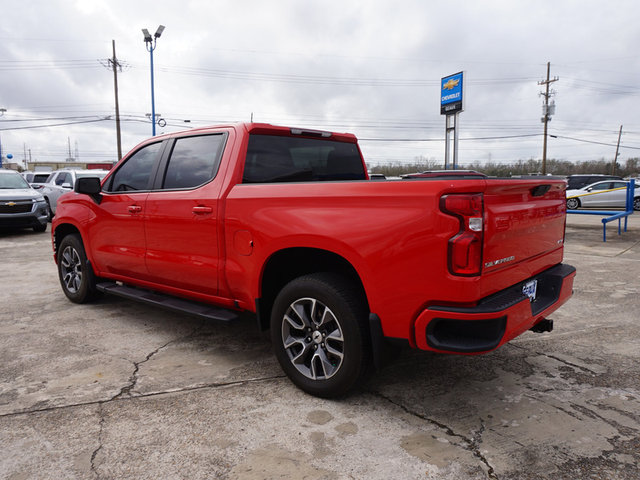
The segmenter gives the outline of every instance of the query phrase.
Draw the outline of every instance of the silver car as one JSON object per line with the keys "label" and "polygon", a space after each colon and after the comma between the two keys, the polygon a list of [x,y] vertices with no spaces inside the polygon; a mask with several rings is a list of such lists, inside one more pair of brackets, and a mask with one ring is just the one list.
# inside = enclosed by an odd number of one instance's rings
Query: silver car
{"label": "silver car", "polygon": [[48,216],[48,206],[43,196],[29,185],[25,179],[17,172],[9,170],[0,169],[0,228],[25,228],[29,227],[38,232],[42,232],[46,231]]}
{"label": "silver car", "polygon": [[[619,180],[608,180],[597,182],[578,189],[566,189],[567,207],[568,210],[574,210],[583,207],[588,208],[593,207],[608,208],[606,207],[623,208],[626,206],[627,191],[628,182]],[[633,199],[633,210],[640,210],[640,182],[636,181]]]}
{"label": "silver car", "polygon": [[88,169],[90,170],[70,169],[62,169],[51,173],[42,187],[41,192],[49,206],[50,218],[55,214],[58,198],[62,195],[73,190],[77,178],[86,177],[97,177],[101,179],[105,177],[109,170]]}

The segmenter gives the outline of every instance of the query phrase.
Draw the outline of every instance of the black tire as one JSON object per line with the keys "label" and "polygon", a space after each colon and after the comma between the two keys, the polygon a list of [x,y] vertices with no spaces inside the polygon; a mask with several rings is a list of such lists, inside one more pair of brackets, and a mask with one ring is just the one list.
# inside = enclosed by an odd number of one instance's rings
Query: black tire
{"label": "black tire", "polygon": [[88,262],[82,240],[78,234],[69,234],[63,238],[57,252],[57,262],[59,277],[63,292],[72,302],[81,304],[91,301],[97,296],[95,276]]}
{"label": "black tire", "polygon": [[640,197],[635,197],[633,201],[633,210],[638,211],[640,211]]}
{"label": "black tire", "polygon": [[361,289],[342,276],[332,273],[315,273],[295,279],[286,285],[276,297],[271,314],[271,336],[276,356],[283,370],[295,385],[309,394],[326,398],[341,397],[363,380],[370,368],[371,347],[367,324],[368,309]]}
{"label": "black tire", "polygon": [[567,209],[570,210],[574,210],[580,208],[580,200],[576,198],[570,198],[566,200]]}
{"label": "black tire", "polygon": [[47,204],[47,219],[49,223],[52,221],[53,216],[53,212],[52,212],[49,199],[45,197],[45,200]]}
{"label": "black tire", "polygon": [[34,232],[40,233],[45,232],[47,227],[47,223],[43,224],[39,224],[33,227]]}

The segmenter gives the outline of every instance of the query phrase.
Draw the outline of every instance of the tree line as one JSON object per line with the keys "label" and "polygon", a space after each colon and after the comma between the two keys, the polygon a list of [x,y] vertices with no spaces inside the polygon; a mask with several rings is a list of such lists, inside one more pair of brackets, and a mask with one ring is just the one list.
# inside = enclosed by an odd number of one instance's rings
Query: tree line
{"label": "tree line", "polygon": [[[614,169],[611,161],[606,159],[573,162],[564,160],[548,159],[546,163],[546,170],[548,174],[563,176],[575,174],[613,174],[623,177],[638,177],[640,173],[640,158],[630,158],[623,164],[617,161]],[[513,163],[475,162],[459,165],[458,169],[474,170],[490,176],[505,177],[521,175],[540,174],[542,170],[542,160],[530,159],[528,160],[519,160]],[[400,164],[392,163],[375,165],[370,168],[370,173],[382,174],[388,177],[431,170],[437,170],[444,169],[444,164],[433,159],[427,159],[423,157],[418,157],[410,164]]]}

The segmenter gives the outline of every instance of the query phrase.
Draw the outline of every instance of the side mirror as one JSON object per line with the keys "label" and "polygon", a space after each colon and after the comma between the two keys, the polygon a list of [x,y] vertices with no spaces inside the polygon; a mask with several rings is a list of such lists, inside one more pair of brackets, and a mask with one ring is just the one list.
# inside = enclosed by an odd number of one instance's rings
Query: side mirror
{"label": "side mirror", "polygon": [[591,187],[590,187],[586,189],[588,190],[586,191],[590,192],[594,189]]}
{"label": "side mirror", "polygon": [[101,192],[101,180],[97,177],[81,177],[76,180],[74,191],[77,193],[84,194],[91,196],[97,204],[100,204],[102,199]]}
{"label": "side mirror", "polygon": [[61,187],[65,189],[72,189],[72,187],[71,183],[66,182],[62,184]]}

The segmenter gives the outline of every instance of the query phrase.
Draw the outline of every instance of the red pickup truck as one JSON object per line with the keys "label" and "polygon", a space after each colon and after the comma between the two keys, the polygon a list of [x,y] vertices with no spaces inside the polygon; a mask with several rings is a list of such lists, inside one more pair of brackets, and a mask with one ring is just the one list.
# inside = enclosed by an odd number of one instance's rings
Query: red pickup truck
{"label": "red pickup truck", "polygon": [[104,291],[211,319],[231,321],[242,311],[255,313],[259,327],[270,331],[276,357],[294,384],[314,395],[329,397],[345,394],[377,365],[385,345],[397,343],[440,353],[473,354],[489,352],[528,330],[550,331],[553,322],[545,318],[571,297],[575,268],[562,263],[565,226],[565,181],[541,177],[530,179],[501,179],[470,175],[437,175],[404,180],[370,181],[355,136],[253,123],[204,128],[155,137],[138,145],[115,166],[101,183],[97,178],[78,178],[74,191],[60,198],[52,227],[53,248],[62,288],[69,300],[82,304]]}

